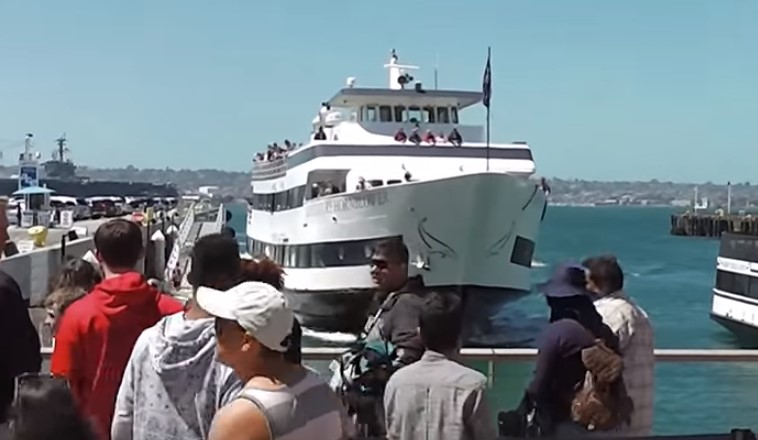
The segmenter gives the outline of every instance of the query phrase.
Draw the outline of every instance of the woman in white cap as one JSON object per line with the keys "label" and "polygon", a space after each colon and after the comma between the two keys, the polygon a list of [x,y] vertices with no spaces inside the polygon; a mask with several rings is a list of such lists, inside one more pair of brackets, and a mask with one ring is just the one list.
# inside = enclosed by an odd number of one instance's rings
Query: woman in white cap
{"label": "woman in white cap", "polygon": [[197,301],[201,307],[216,318],[217,350],[219,360],[233,369],[245,385],[239,397],[216,413],[208,440],[274,440],[285,437],[292,440],[319,438],[325,440],[349,439],[353,434],[346,420],[341,403],[325,382],[314,372],[286,359],[285,354],[289,348],[294,315],[284,295],[269,284],[258,282],[245,282],[229,290],[222,292],[202,287],[197,290]]}

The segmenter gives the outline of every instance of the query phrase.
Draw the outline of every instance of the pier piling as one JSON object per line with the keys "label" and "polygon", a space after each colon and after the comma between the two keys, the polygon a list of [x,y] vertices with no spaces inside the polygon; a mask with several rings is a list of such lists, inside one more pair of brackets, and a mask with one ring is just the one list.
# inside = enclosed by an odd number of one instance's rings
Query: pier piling
{"label": "pier piling", "polygon": [[672,214],[671,221],[670,234],[677,236],[702,237],[708,237],[719,238],[723,232],[729,232],[753,235],[758,236],[758,216],[746,215],[733,215],[699,214],[686,213],[684,214]]}

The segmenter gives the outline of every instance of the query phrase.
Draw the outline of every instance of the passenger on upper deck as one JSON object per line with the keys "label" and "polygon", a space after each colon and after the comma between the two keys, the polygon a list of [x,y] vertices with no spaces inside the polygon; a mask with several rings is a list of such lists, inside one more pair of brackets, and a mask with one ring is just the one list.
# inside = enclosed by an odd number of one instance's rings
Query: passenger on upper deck
{"label": "passenger on upper deck", "polygon": [[394,140],[398,142],[405,142],[409,139],[408,138],[402,127],[400,128],[399,128],[394,137]]}
{"label": "passenger on upper deck", "polygon": [[448,137],[448,141],[457,147],[461,146],[463,142],[463,139],[461,135],[456,128],[453,128],[453,129],[449,136]]}
{"label": "passenger on upper deck", "polygon": [[358,180],[358,184],[356,186],[356,191],[362,191],[370,188],[370,184],[367,183],[364,177],[360,176]]}
{"label": "passenger on upper deck", "polygon": [[422,139],[418,132],[419,130],[418,124],[416,124],[412,131],[412,132],[409,138],[409,141],[417,145],[421,143]]}
{"label": "passenger on upper deck", "polygon": [[424,137],[423,141],[432,145],[436,145],[436,139],[434,135],[431,130],[427,130]]}
{"label": "passenger on upper deck", "polygon": [[326,140],[327,138],[323,128],[323,126],[319,126],[318,130],[317,131],[314,136],[314,140]]}

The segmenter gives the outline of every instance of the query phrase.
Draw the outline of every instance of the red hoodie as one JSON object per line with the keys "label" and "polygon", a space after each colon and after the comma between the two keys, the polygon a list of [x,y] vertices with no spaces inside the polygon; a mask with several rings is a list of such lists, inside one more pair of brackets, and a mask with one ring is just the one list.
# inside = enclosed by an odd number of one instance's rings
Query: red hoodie
{"label": "red hoodie", "polygon": [[143,276],[135,271],[104,280],[96,286],[91,293],[74,303],[65,311],[56,334],[55,346],[51,361],[51,373],[67,377],[73,391],[85,413],[94,419],[100,438],[109,440],[111,422],[118,390],[133,347],[142,331],[156,324],[161,317],[183,311],[181,303],[159,292],[147,284]]}

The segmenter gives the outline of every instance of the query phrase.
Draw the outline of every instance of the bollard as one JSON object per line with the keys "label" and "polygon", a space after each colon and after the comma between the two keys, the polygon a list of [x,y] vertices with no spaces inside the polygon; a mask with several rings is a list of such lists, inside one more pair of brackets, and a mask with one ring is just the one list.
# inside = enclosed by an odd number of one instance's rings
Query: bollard
{"label": "bollard", "polygon": [[60,255],[60,261],[62,265],[65,261],[66,253],[66,235],[61,236]]}

